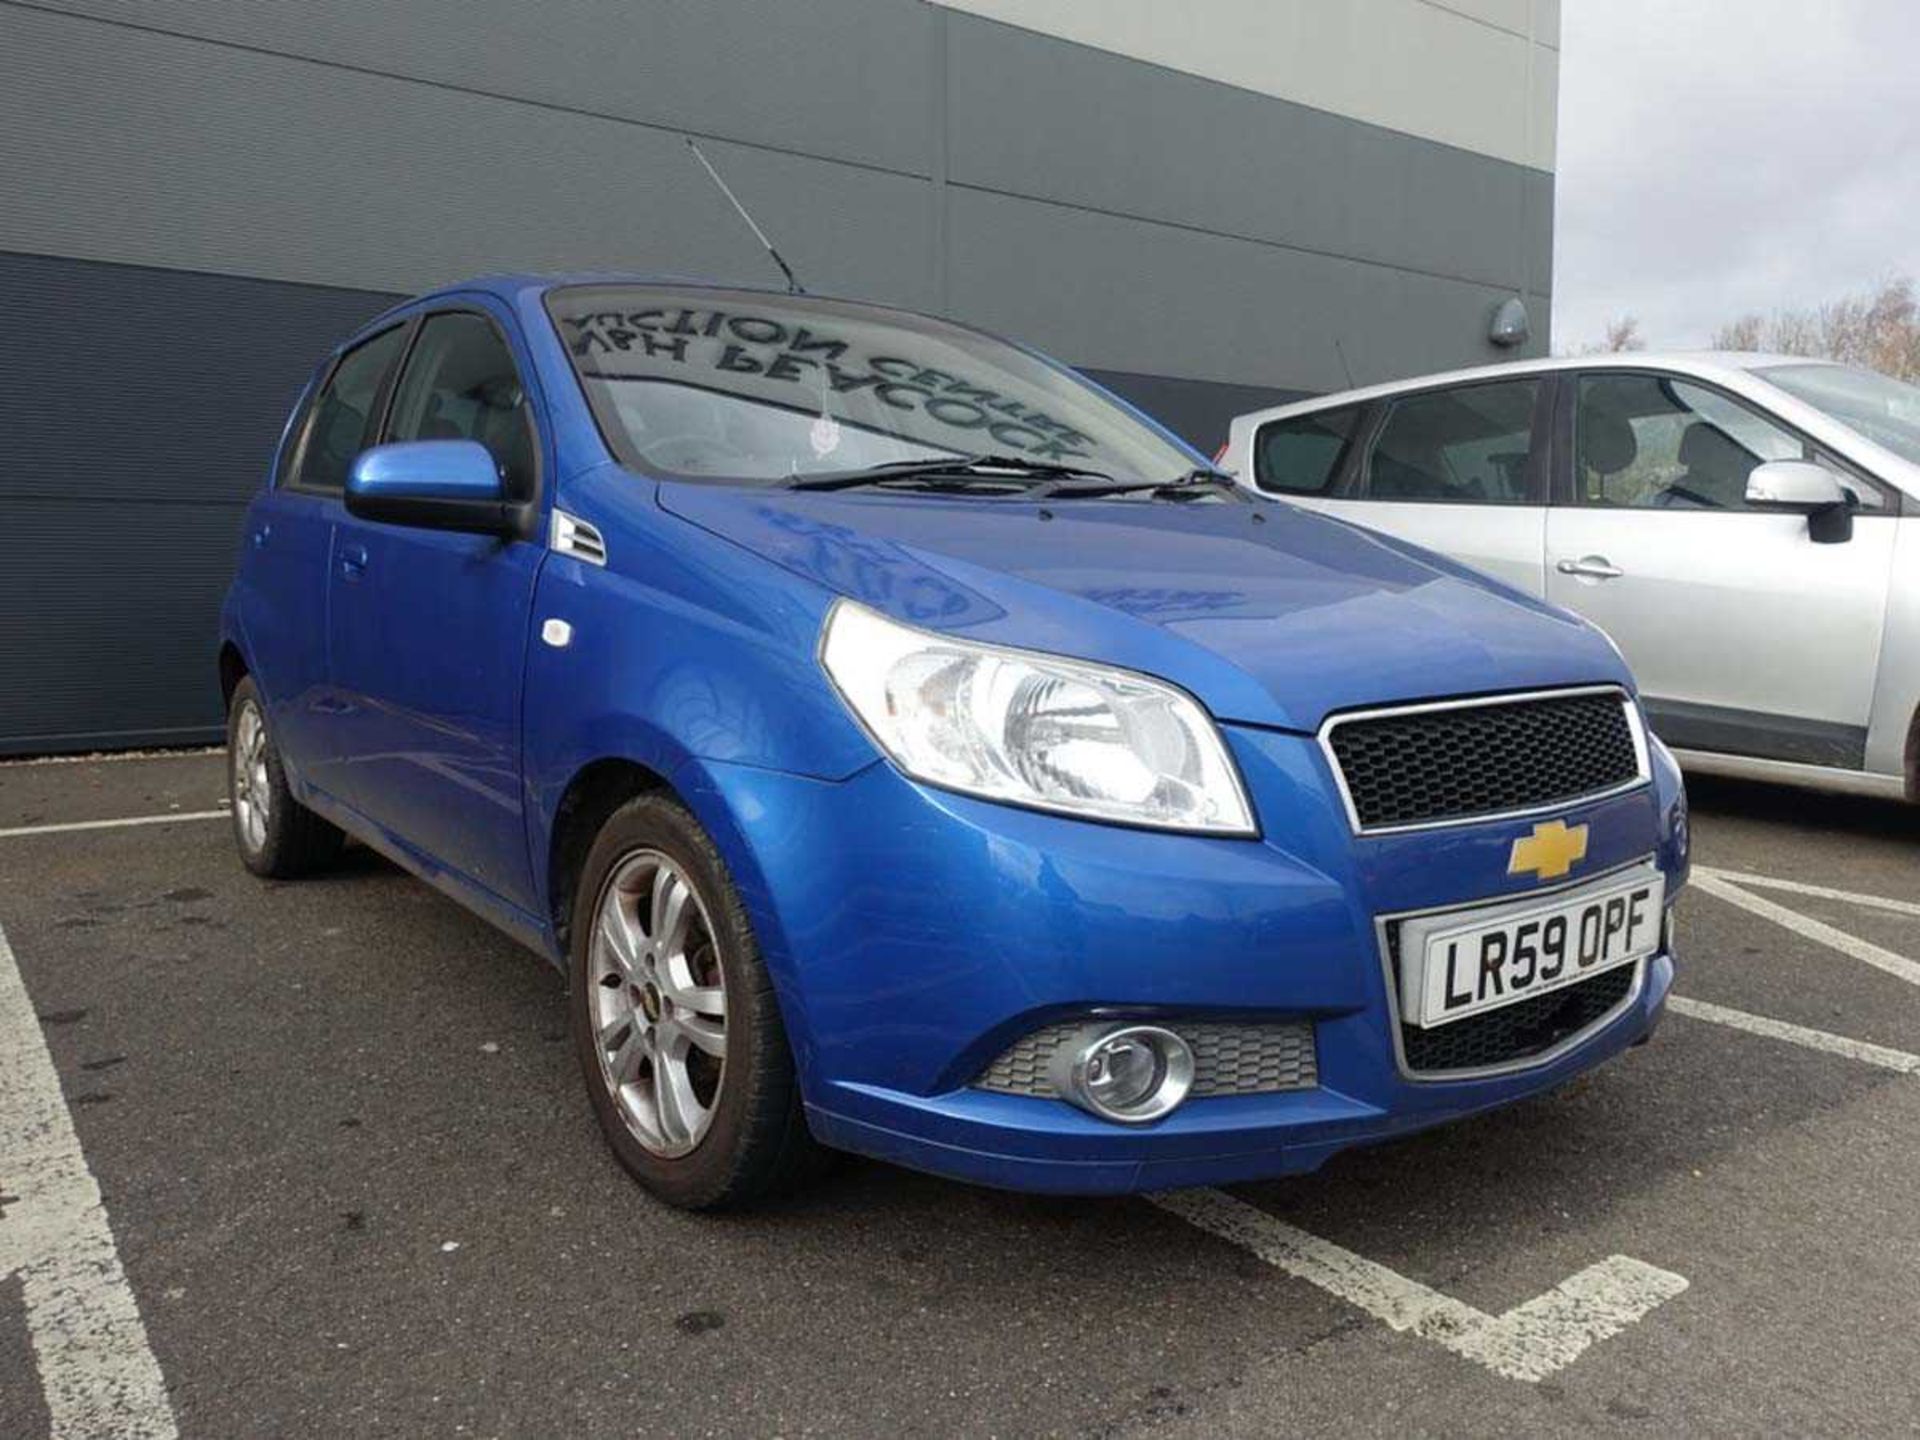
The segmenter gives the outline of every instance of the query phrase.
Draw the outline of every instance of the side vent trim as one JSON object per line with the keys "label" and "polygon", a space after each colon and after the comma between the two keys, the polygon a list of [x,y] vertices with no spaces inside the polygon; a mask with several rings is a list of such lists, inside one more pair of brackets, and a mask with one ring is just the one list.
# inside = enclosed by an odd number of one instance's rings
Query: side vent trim
{"label": "side vent trim", "polygon": [[572,556],[584,562],[604,567],[608,561],[604,538],[595,526],[557,509],[552,512],[549,542],[551,551]]}

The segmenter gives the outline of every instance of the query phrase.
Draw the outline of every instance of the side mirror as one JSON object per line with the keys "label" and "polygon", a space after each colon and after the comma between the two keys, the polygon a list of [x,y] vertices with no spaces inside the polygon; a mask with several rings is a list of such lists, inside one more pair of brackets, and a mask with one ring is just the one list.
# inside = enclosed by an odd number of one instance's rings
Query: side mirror
{"label": "side mirror", "polygon": [[1753,508],[1804,514],[1808,517],[1810,537],[1815,543],[1841,543],[1851,539],[1856,499],[1832,472],[1820,465],[1809,461],[1780,460],[1761,464],[1750,472],[1746,488],[1746,503]]}
{"label": "side mirror", "polygon": [[485,447],[471,440],[430,440],[387,444],[363,451],[352,464],[345,488],[345,508],[357,517],[382,523],[505,536],[518,535],[521,525],[520,507],[508,502],[495,461]]}

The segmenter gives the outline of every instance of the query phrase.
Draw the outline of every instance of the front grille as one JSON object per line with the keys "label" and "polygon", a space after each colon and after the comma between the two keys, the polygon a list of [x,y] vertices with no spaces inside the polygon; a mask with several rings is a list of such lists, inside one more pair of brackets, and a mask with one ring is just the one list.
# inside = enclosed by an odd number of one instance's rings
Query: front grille
{"label": "front grille", "polygon": [[[1622,965],[1574,985],[1435,1028],[1400,1023],[1403,1056],[1409,1073],[1433,1075],[1516,1064],[1542,1054],[1591,1027],[1626,1000],[1633,989],[1638,963]],[[1389,955],[1393,977],[1399,974],[1398,925],[1389,926]]]}
{"label": "front grille", "polygon": [[1369,830],[1465,819],[1550,806],[1621,788],[1643,777],[1628,698],[1617,691],[1603,691],[1468,703],[1437,708],[1333,720],[1326,740],[1344,780],[1358,827]]}
{"label": "front grille", "polygon": [[[1194,1097],[1279,1092],[1314,1088],[1317,1083],[1317,1056],[1312,1023],[1305,1020],[1269,1024],[1185,1023],[1166,1025],[1187,1041],[1195,1057],[1195,1076],[1191,1093]],[[1054,1053],[1088,1028],[1086,1022],[1048,1026],[1025,1036],[997,1058],[975,1082],[977,1088],[1038,1097],[1057,1097],[1047,1072]]]}

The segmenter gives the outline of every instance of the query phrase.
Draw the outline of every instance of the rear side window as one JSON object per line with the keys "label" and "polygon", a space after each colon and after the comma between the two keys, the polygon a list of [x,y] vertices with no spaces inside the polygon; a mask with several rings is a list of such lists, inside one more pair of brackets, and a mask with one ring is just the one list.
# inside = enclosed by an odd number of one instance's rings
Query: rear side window
{"label": "rear side window", "polygon": [[1405,397],[1392,403],[1369,456],[1365,494],[1370,500],[1521,505],[1529,501],[1534,417],[1540,382],[1529,379],[1472,386]]}
{"label": "rear side window", "polygon": [[370,444],[374,410],[388,374],[397,360],[403,337],[403,327],[393,326],[344,354],[315,398],[291,481],[301,488],[336,493],[342,491],[351,465],[361,450]]}
{"label": "rear side window", "polygon": [[274,485],[292,484],[294,468],[303,438],[318,397],[318,389],[309,384],[290,422],[285,428],[281,445],[275,456]]}
{"label": "rear side window", "polygon": [[391,441],[465,439],[480,443],[491,452],[511,500],[532,499],[536,476],[534,433],[526,395],[506,341],[487,318],[470,312],[450,312],[428,317],[411,351],[392,405],[386,438]]}
{"label": "rear side window", "polygon": [[1341,473],[1358,426],[1361,408],[1357,406],[1277,420],[1259,428],[1254,445],[1254,481],[1258,488],[1269,493],[1303,495],[1328,495]]}

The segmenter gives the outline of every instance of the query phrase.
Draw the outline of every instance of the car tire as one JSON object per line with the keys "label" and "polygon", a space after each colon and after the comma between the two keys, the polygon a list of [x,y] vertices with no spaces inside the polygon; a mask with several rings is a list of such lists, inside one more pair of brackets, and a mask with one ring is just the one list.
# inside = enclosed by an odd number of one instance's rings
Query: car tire
{"label": "car tire", "polygon": [[245,677],[236,686],[229,705],[227,732],[229,799],[235,837],[243,864],[256,875],[271,878],[293,878],[326,866],[339,854],[344,842],[343,832],[297,801],[288,786],[282,762],[267,725],[266,708],[251,677]]}
{"label": "car tire", "polygon": [[570,938],[570,1005],[576,1053],[595,1114],[616,1157],[645,1188],[666,1203],[692,1210],[740,1207],[795,1188],[818,1172],[827,1157],[807,1129],[795,1066],[774,991],[743,905],[714,844],[689,811],[666,795],[648,794],[629,801],[608,817],[586,858],[576,890]]}

